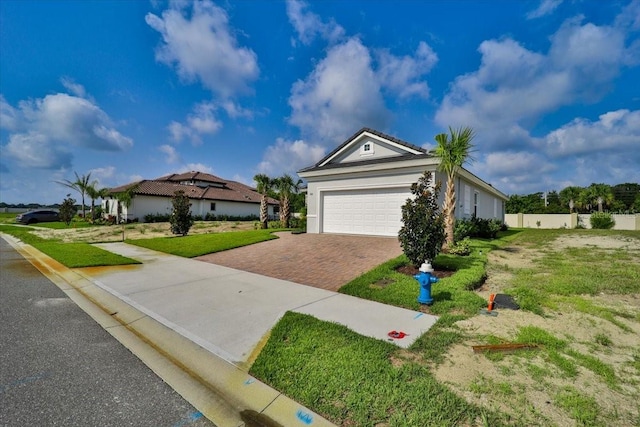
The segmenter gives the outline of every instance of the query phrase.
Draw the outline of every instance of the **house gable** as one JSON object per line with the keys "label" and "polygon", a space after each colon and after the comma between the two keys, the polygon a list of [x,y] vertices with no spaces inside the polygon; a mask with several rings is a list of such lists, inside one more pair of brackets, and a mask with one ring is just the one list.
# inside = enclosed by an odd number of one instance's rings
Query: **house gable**
{"label": "house gable", "polygon": [[358,162],[373,162],[385,160],[387,161],[394,157],[403,158],[424,155],[426,154],[426,150],[380,132],[367,128],[363,128],[328,155],[317,163],[314,167],[318,168]]}

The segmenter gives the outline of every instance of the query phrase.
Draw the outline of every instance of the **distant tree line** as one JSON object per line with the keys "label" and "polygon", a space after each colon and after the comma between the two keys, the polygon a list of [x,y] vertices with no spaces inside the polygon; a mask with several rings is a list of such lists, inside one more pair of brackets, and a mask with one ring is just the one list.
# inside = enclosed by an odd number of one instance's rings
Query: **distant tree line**
{"label": "distant tree line", "polygon": [[563,189],[559,192],[551,191],[546,193],[540,192],[524,195],[511,195],[505,205],[505,213],[547,214],[576,213],[604,212],[619,213],[640,213],[640,183],[625,183],[612,186],[605,184],[594,183],[587,187],[570,186]]}

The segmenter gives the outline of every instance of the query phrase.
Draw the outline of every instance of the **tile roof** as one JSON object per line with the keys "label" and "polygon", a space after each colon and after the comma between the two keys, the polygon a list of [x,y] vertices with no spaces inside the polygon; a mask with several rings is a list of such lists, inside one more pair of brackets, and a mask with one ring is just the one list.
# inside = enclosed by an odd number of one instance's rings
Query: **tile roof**
{"label": "tile roof", "polygon": [[[226,181],[212,175],[199,172],[192,172],[185,174],[174,174],[161,177],[155,180],[144,180],[113,188],[108,192],[112,195],[125,191],[132,187],[137,186],[134,193],[138,195],[143,195],[163,197],[172,197],[176,191],[184,191],[187,196],[192,199],[219,200],[252,203],[260,203],[262,196],[252,188],[239,182],[231,181]],[[190,180],[207,182],[219,185],[216,186],[200,186],[189,184],[182,184],[179,182],[190,181]],[[278,201],[272,198],[267,198],[268,204],[278,204]]]}

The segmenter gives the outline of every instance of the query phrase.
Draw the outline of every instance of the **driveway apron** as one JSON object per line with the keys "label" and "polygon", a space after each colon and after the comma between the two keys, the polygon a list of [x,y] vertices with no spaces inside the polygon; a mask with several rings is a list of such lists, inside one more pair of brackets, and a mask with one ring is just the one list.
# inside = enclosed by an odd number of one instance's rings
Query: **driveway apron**
{"label": "driveway apron", "polygon": [[345,284],[367,271],[388,260],[399,256],[402,252],[398,239],[385,237],[321,234],[292,234],[288,232],[274,233],[280,238],[239,248],[202,256],[195,259],[227,267],[324,289],[335,291]]}

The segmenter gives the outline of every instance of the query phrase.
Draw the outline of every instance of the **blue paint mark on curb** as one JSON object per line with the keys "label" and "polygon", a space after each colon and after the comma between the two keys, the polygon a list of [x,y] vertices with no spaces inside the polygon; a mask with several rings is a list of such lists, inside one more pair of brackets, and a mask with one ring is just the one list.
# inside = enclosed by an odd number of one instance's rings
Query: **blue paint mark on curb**
{"label": "blue paint mark on curb", "polygon": [[423,316],[424,313],[418,313],[414,318],[414,320],[419,318],[419,317]]}
{"label": "blue paint mark on curb", "polygon": [[251,378],[247,379],[244,383],[244,385],[249,385],[255,382],[255,379]]}
{"label": "blue paint mark on curb", "polygon": [[197,411],[189,414],[186,420],[182,420],[174,424],[173,427],[183,427],[194,422],[203,417],[203,413]]}
{"label": "blue paint mark on curb", "polygon": [[313,414],[312,414],[301,409],[298,409],[297,413],[296,411],[296,416],[300,421],[306,425],[311,425],[313,422]]}

